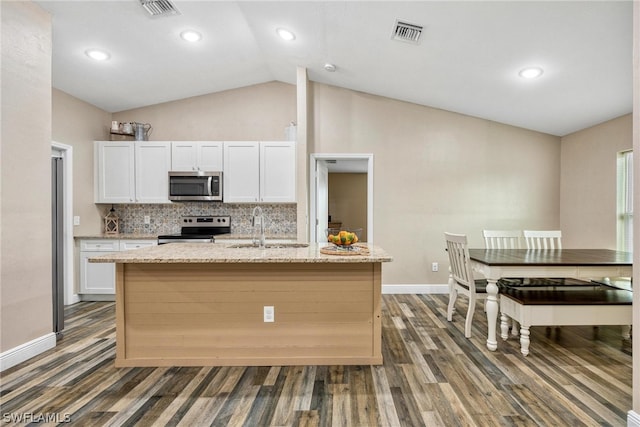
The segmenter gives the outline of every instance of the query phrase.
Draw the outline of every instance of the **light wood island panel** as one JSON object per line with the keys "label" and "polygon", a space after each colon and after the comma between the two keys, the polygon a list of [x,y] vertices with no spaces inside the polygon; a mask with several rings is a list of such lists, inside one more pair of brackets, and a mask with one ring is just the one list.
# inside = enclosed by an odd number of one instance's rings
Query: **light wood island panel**
{"label": "light wood island panel", "polygon": [[[225,366],[326,365],[341,364],[346,365],[381,364],[381,262],[343,263],[293,263],[116,263],[116,316],[117,338],[116,366]],[[263,321],[263,306],[274,306],[275,320],[272,324]]]}

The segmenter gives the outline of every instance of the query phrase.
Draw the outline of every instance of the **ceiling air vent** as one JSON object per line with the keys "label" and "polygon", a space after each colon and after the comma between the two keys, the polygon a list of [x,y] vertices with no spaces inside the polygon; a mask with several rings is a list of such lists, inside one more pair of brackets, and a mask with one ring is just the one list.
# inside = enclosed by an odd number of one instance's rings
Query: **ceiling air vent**
{"label": "ceiling air vent", "polygon": [[179,15],[180,13],[172,3],[168,0],[140,0],[140,3],[149,14],[154,17],[160,16]]}
{"label": "ceiling air vent", "polygon": [[422,33],[423,27],[418,25],[412,24],[398,20],[396,20],[394,30],[392,35],[392,39],[411,43],[418,44]]}

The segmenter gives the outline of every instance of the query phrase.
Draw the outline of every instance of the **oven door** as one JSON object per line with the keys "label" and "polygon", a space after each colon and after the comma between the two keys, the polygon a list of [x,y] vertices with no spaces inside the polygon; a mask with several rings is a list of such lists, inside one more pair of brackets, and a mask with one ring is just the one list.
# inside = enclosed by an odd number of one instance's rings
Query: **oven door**
{"label": "oven door", "polygon": [[169,200],[176,201],[222,201],[222,172],[201,172],[169,172]]}
{"label": "oven door", "polygon": [[170,243],[215,243],[215,238],[212,233],[204,233],[192,234],[183,232],[174,234],[162,235],[158,236],[158,245]]}

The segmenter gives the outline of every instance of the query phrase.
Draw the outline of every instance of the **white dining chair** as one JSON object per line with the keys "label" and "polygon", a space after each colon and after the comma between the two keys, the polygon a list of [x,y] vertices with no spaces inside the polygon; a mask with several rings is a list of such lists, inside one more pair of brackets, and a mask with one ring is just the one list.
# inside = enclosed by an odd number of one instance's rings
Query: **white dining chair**
{"label": "white dining chair", "polygon": [[524,230],[523,233],[527,249],[562,249],[562,243],[561,245],[562,235],[560,230]]}
{"label": "white dining chair", "polygon": [[450,265],[449,285],[450,295],[447,313],[447,320],[452,321],[455,304],[458,294],[466,295],[469,299],[468,308],[465,321],[465,337],[470,338],[471,334],[472,321],[477,299],[487,299],[486,287],[487,281],[483,279],[474,279],[469,254],[466,235],[449,233],[445,233],[445,237]]}
{"label": "white dining chair", "polygon": [[[483,230],[483,235],[485,242],[485,247],[488,249],[520,249],[523,234],[521,230]],[[519,324],[515,319],[511,319],[510,326],[513,335],[516,336],[519,334]]]}
{"label": "white dining chair", "polygon": [[518,230],[483,230],[483,235],[485,242],[485,247],[488,249],[520,249],[522,235],[522,231]]}

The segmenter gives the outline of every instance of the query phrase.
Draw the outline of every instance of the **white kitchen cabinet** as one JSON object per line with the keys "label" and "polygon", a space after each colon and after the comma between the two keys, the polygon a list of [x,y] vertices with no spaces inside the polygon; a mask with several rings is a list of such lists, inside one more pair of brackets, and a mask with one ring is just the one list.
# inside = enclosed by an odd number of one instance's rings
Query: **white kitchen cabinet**
{"label": "white kitchen cabinet", "polygon": [[228,203],[274,203],[295,202],[296,162],[295,143],[290,141],[268,141],[262,142],[248,141],[224,142],[224,201]]}
{"label": "white kitchen cabinet", "polygon": [[170,203],[168,196],[168,173],[171,167],[171,144],[168,142],[135,142],[135,201],[139,203]]}
{"label": "white kitchen cabinet", "polygon": [[115,295],[115,263],[90,263],[88,260],[93,257],[121,251],[157,245],[157,240],[147,239],[134,240],[126,239],[87,239],[85,240],[80,240],[80,289],[79,293],[83,295],[83,300],[90,300],[101,299],[94,296]]}
{"label": "white kitchen cabinet", "polygon": [[168,172],[171,166],[171,146],[170,142],[127,141],[123,142],[103,141],[95,141],[94,165],[95,177],[95,203],[171,203],[168,199]]}
{"label": "white kitchen cabinet", "polygon": [[283,203],[296,201],[296,161],[295,142],[261,142],[260,147],[260,201],[267,203]]}
{"label": "white kitchen cabinet", "polygon": [[224,142],[224,163],[223,186],[223,201],[229,203],[252,203],[259,202],[260,192],[260,150],[258,141],[234,141],[234,142]]}
{"label": "white kitchen cabinet", "polygon": [[89,258],[119,251],[119,240],[80,240],[80,294],[93,294],[97,295],[106,294],[115,294],[115,264],[111,263],[92,263],[88,262]]}
{"label": "white kitchen cabinet", "polygon": [[95,189],[94,195],[96,203],[132,203],[135,199],[135,178],[134,143],[127,141],[121,142],[99,141],[95,143],[94,155]]}
{"label": "white kitchen cabinet", "polygon": [[223,171],[223,143],[218,141],[176,141],[171,143],[172,151],[172,160],[171,171],[213,171],[215,172]]}
{"label": "white kitchen cabinet", "polygon": [[122,251],[147,247],[153,246],[157,246],[157,240],[132,240],[124,239],[119,241],[119,250]]}

